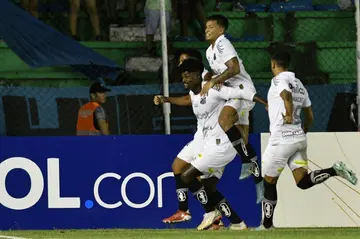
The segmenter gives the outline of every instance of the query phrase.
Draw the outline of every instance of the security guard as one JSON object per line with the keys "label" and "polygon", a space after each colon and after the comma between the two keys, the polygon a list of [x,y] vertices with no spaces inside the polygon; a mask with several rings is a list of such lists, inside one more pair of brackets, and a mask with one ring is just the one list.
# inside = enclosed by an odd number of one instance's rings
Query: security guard
{"label": "security guard", "polygon": [[78,113],[78,118],[77,122],[76,135],[81,136],[91,136],[108,135],[110,134],[109,130],[108,119],[104,109],[101,105],[106,103],[106,92],[112,91],[110,89],[106,88],[100,83],[97,82],[91,85],[89,93],[90,93],[90,97],[91,101],[81,107]]}

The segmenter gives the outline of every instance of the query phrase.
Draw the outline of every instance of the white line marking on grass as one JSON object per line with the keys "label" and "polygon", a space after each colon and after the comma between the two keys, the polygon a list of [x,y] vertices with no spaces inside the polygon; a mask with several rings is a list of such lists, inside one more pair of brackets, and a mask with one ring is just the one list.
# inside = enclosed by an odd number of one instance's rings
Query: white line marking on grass
{"label": "white line marking on grass", "polygon": [[0,235],[0,238],[7,239],[31,239],[29,238],[20,237],[8,236],[4,235]]}

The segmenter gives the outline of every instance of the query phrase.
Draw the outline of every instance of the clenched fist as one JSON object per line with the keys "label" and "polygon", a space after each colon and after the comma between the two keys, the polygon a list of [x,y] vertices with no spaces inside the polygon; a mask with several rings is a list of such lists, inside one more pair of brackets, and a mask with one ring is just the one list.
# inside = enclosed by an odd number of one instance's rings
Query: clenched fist
{"label": "clenched fist", "polygon": [[163,104],[165,101],[165,97],[161,95],[158,95],[154,96],[154,97],[153,101],[155,105]]}

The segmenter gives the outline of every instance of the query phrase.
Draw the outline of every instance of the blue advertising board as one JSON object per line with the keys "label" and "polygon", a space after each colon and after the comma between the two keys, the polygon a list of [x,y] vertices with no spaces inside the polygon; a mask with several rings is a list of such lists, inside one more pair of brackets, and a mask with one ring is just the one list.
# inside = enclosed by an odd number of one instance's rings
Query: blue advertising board
{"label": "blue advertising board", "polygon": [[[177,198],[175,190],[175,184],[171,170],[171,163],[183,146],[192,139],[192,135],[160,135],[138,136],[127,135],[127,136],[75,137],[0,137],[0,216],[0,230],[23,229],[136,228],[168,228],[161,220],[171,215],[177,210]],[[255,203],[256,197],[255,186],[251,178],[242,181],[238,180],[241,167],[240,158],[236,158],[227,167],[218,187],[234,208],[249,226],[258,226],[261,219],[261,206]],[[194,228],[201,222],[204,211],[199,202],[190,195],[189,206],[193,218],[190,223],[178,224],[177,228]],[[260,135],[251,135],[250,141],[260,156]],[[229,222],[224,219],[225,225]]]}

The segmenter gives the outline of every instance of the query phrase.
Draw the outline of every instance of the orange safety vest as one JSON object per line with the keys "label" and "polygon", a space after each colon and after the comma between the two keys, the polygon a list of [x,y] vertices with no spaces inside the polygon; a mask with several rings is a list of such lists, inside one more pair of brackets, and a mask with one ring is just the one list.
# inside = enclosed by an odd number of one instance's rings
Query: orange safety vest
{"label": "orange safety vest", "polygon": [[98,103],[94,102],[89,102],[81,107],[78,113],[78,117],[76,131],[76,135],[81,136],[89,135],[96,136],[101,135],[101,134],[100,130],[96,129],[94,125],[94,112],[96,108],[101,106]]}

